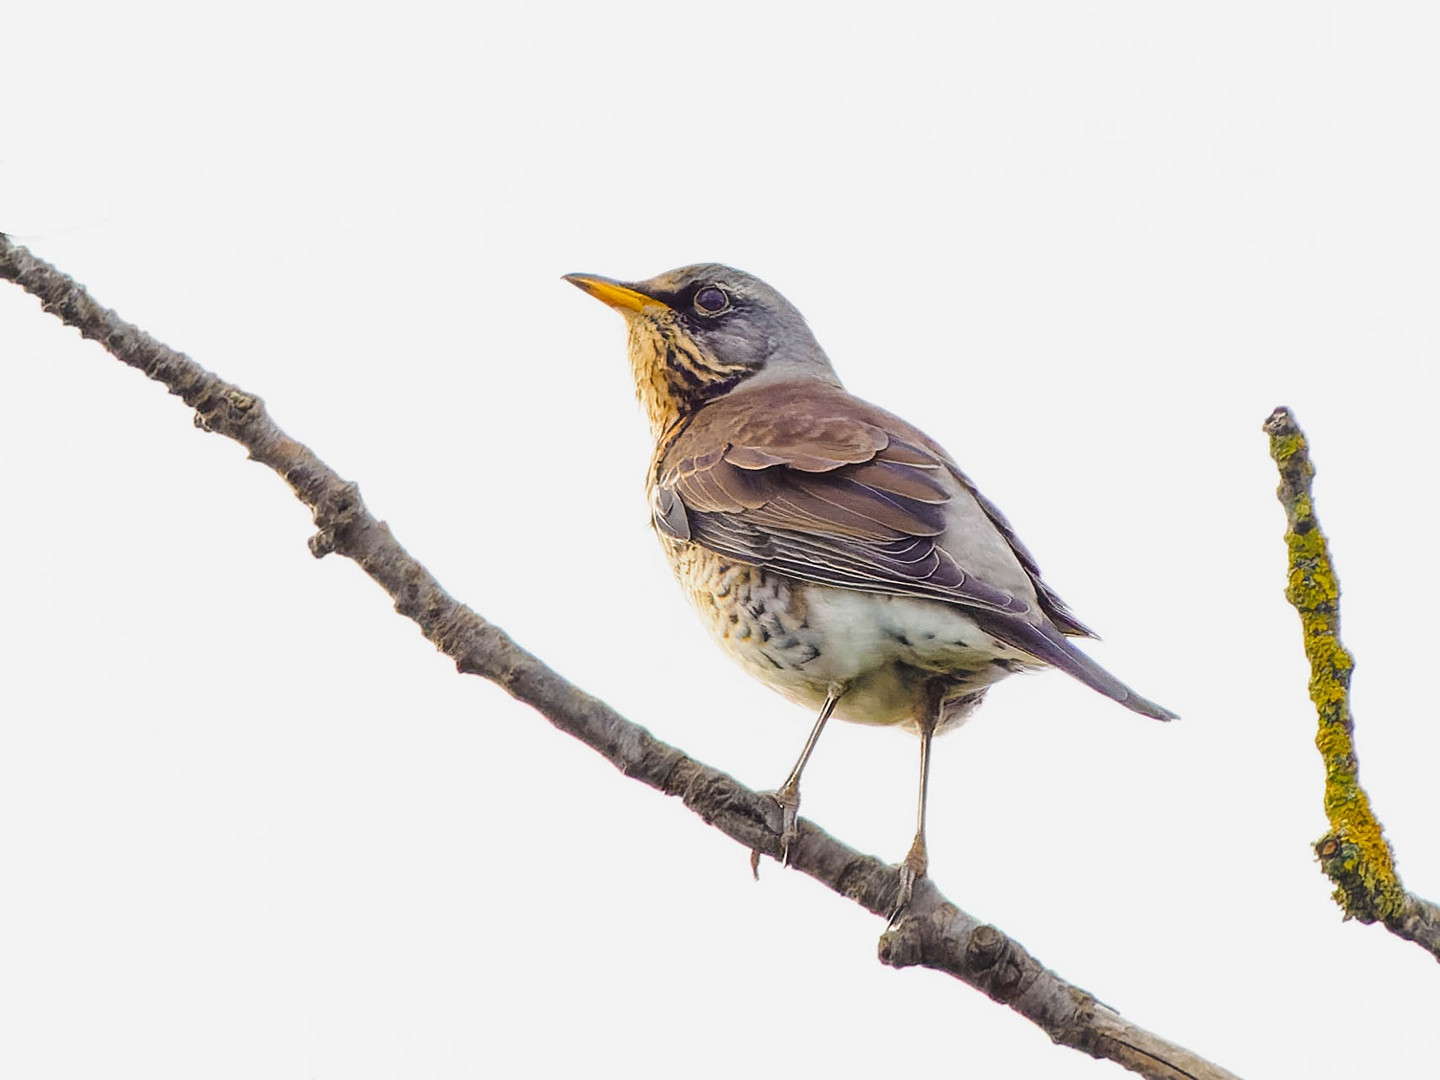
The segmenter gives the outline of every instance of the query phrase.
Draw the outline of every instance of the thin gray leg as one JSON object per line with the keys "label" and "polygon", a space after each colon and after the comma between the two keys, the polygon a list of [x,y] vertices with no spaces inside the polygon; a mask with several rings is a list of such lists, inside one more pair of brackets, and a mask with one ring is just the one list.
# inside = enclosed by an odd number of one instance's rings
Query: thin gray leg
{"label": "thin gray leg", "polygon": [[798,835],[797,819],[800,802],[799,787],[801,775],[813,752],[820,736],[843,692],[843,687],[832,686],[799,757],[787,778],[774,796],[782,810],[782,830],[781,834],[782,854],[781,865],[788,865],[790,846]]}
{"label": "thin gray leg", "polygon": [[890,916],[889,925],[894,927],[911,903],[915,882],[926,874],[928,866],[928,855],[926,843],[926,815],[932,740],[940,717],[940,711],[946,686],[937,679],[925,686],[921,714],[918,720],[920,739],[920,773],[916,833],[910,849],[899,868],[900,886],[896,904]]}

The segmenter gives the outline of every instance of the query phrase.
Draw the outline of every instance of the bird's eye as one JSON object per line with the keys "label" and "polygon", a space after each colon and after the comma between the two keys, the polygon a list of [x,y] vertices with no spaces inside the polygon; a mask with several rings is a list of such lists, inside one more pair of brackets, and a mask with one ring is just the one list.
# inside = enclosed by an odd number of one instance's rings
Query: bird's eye
{"label": "bird's eye", "polygon": [[694,306],[700,312],[707,315],[715,315],[721,313],[729,307],[729,298],[724,290],[714,285],[710,285],[703,288],[697,292],[694,298]]}

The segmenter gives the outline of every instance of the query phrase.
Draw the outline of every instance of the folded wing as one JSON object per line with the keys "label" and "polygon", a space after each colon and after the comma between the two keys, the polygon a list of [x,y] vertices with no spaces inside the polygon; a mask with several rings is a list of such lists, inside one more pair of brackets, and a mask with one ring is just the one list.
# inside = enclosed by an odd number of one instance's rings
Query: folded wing
{"label": "folded wing", "polygon": [[755,397],[742,388],[703,408],[667,448],[656,466],[655,526],[677,539],[697,543],[723,555],[810,582],[875,593],[929,598],[961,605],[992,635],[1058,668],[1144,715],[1167,719],[1173,714],[1136,694],[1067,641],[1066,635],[1093,636],[1040,578],[1037,565],[1003,516],[931,440],[903,421],[832,386],[809,381],[767,386]]}
{"label": "folded wing", "polygon": [[[904,422],[833,387],[809,382],[767,387],[763,397],[738,391],[703,409],[666,451],[657,469],[657,527],[726,555],[813,582],[872,592],[932,598],[1023,617],[1044,599],[1033,562],[991,505],[980,501],[986,535],[975,538],[994,547],[1008,546],[1017,588],[986,580],[965,565],[965,552],[948,549],[943,539],[953,524],[954,498],[972,487],[937,446]],[[1080,628],[1067,613],[1062,616],[1072,633]]]}

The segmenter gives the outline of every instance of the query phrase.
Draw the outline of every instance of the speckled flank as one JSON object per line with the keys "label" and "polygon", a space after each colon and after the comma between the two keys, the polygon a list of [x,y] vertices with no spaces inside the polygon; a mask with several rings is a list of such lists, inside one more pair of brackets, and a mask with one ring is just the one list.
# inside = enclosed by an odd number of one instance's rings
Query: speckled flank
{"label": "speckled flank", "polygon": [[[760,673],[779,671],[801,672],[820,655],[807,619],[803,593],[787,580],[747,565],[734,563],[695,545],[672,545],[672,561],[678,578],[708,629],[726,649]],[[819,688],[820,701],[824,698],[824,685]]]}
{"label": "speckled flank", "polygon": [[677,577],[709,632],[748,672],[795,702],[816,710],[836,683],[845,688],[835,713],[838,718],[867,724],[915,726],[924,682],[941,672],[951,683],[942,708],[941,730],[955,726],[966,719],[989,685],[1012,672],[1037,665],[1034,660],[985,634],[960,608],[925,601],[817,587],[724,558],[696,545],[679,543],[660,533]]}

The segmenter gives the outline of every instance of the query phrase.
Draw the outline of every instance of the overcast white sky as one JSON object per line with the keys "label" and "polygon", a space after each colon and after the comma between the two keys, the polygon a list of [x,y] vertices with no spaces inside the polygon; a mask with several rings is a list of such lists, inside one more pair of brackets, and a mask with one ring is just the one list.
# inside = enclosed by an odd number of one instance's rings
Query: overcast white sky
{"label": "overcast white sky", "polygon": [[[1061,594],[1106,637],[1095,656],[1184,721],[1150,724],[1057,674],[1011,679],[966,728],[936,743],[931,870],[946,894],[1130,1017],[1248,1077],[1433,1077],[1440,1048],[1440,972],[1431,958],[1377,929],[1342,923],[1309,848],[1325,826],[1297,620],[1283,600],[1283,522],[1261,423],[1275,404],[1291,404],[1315,446],[1318,506],[1343,577],[1363,772],[1412,889],[1440,894],[1440,804],[1429,614],[1440,249],[1437,32],[1433,5],[1304,3],[590,4],[68,4],[7,9],[0,147],[0,227],[87,284],[102,302],[266,400],[277,420],[334,465],[452,591],[582,686],[700,758],[762,788],[781,781],[813,718],[748,680],[703,638],[648,534],[642,484],[649,439],[631,395],[620,319],[559,280],[577,269],[636,279],[693,260],[724,260],[766,277],[804,311],[850,387],[934,433],[1011,517]],[[769,862],[752,884],[744,851],[440,657],[350,563],[308,556],[309,514],[233,444],[194,431],[187,409],[7,288],[0,289],[0,551],[9,587],[0,633],[0,1075],[37,1078],[875,1075],[1118,1077],[951,979],[877,964],[879,920]],[[842,725],[828,731],[807,774],[804,812],[858,848],[898,859],[911,838],[916,743],[900,733]]]}

